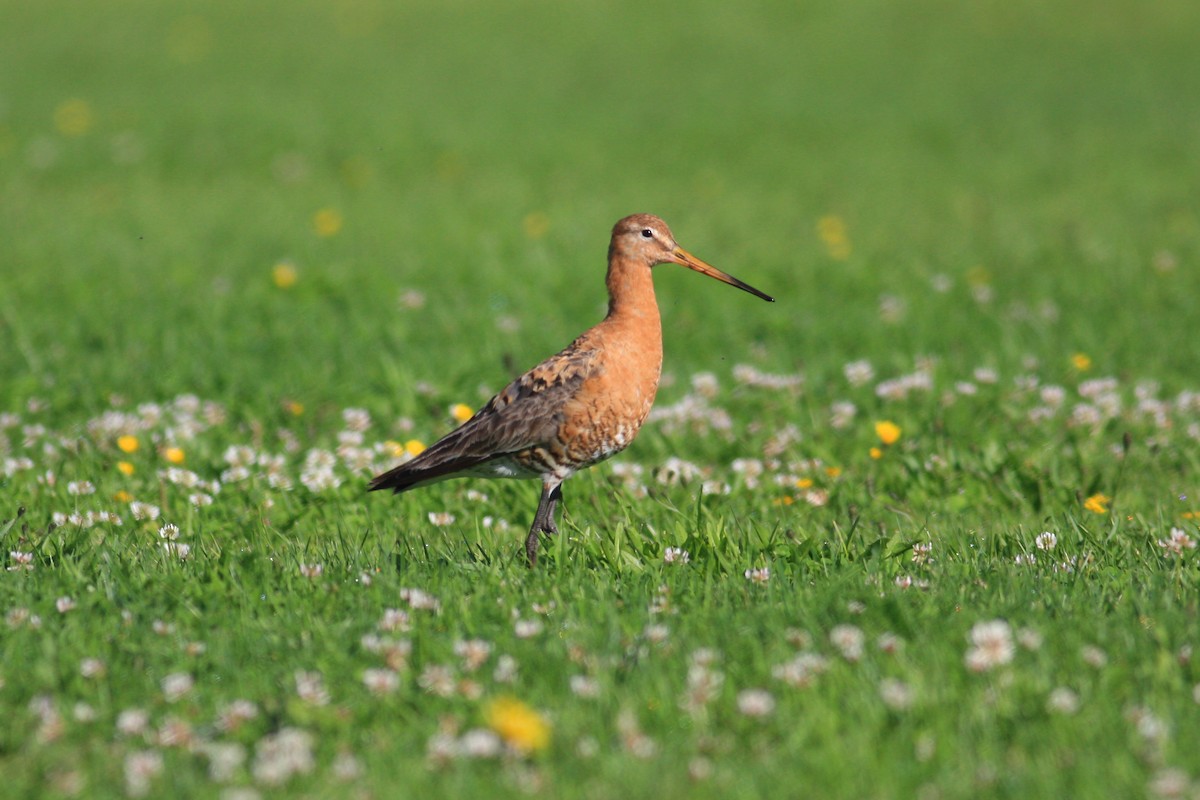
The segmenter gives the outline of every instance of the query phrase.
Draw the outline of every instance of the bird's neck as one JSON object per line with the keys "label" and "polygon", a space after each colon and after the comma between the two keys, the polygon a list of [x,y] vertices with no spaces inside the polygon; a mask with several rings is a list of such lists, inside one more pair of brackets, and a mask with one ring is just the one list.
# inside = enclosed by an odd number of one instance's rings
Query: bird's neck
{"label": "bird's neck", "polygon": [[656,328],[660,328],[660,319],[650,269],[643,264],[611,256],[606,281],[609,297],[608,320],[633,321]]}
{"label": "bird's neck", "polygon": [[636,429],[648,414],[656,394],[661,372],[663,352],[662,329],[651,276],[651,269],[638,260],[610,257],[606,281],[610,299],[608,313],[604,321],[593,329],[603,340],[604,352],[607,356],[606,371],[631,400],[636,408]]}

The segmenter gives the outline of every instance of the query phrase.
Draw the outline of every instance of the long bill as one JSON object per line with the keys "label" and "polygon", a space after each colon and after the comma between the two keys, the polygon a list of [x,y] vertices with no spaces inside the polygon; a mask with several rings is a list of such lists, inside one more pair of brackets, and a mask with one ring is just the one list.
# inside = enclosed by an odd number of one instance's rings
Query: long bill
{"label": "long bill", "polygon": [[774,298],[738,279],[708,264],[692,255],[682,248],[677,246],[672,253],[672,260],[676,263],[740,289],[757,296],[769,302],[774,302]]}

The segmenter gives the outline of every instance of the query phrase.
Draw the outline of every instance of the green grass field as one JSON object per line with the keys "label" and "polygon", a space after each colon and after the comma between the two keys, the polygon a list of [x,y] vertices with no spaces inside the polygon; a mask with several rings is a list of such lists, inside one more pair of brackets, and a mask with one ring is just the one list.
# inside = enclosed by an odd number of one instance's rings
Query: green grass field
{"label": "green grass field", "polygon": [[[1193,0],[1077,2],[622,3],[392,4],[380,0],[67,3],[0,0],[0,562],[0,797],[223,797],[871,798],[1190,797],[1200,796],[1200,300],[1200,56]],[[773,306],[674,266],[655,271],[667,354],[656,414],[629,451],[565,484],[565,515],[536,572],[524,568],[521,544],[538,500],[531,483],[455,481],[396,497],[365,494],[371,474],[452,429],[458,404],[471,408],[603,316],[605,245],[613,221],[642,210],[662,215],[688,250],[777,297]]]}

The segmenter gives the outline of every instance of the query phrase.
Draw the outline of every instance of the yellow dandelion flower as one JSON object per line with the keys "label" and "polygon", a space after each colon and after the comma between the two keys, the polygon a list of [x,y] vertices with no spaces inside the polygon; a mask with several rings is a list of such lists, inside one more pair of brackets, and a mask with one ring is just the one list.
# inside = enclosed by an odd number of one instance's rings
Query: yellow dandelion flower
{"label": "yellow dandelion flower", "polygon": [[291,400],[283,402],[283,407],[286,412],[297,417],[303,415],[305,408],[303,404],[297,401]]}
{"label": "yellow dandelion flower", "polygon": [[789,506],[795,503],[794,497],[788,495],[787,495],[773,499],[772,504],[778,506]]}
{"label": "yellow dandelion flower", "polygon": [[176,447],[168,447],[163,452],[163,457],[169,462],[173,464],[180,464],[184,462],[185,458],[185,454],[182,448]]}
{"label": "yellow dandelion flower", "polygon": [[119,461],[116,466],[119,472],[128,477],[134,474],[135,469],[132,463],[125,461]]}
{"label": "yellow dandelion flower", "polygon": [[547,233],[550,227],[550,221],[548,216],[544,212],[537,211],[527,214],[522,221],[522,227],[525,234],[529,239],[535,240],[543,238]]}
{"label": "yellow dandelion flower", "polygon": [[1092,359],[1087,355],[1080,352],[1072,355],[1070,360],[1072,365],[1077,371],[1082,372],[1089,370],[1092,365]]}
{"label": "yellow dandelion flower", "polygon": [[892,422],[886,420],[875,423],[875,432],[884,445],[892,445],[901,437],[901,428]]}
{"label": "yellow dandelion flower", "polygon": [[800,478],[795,481],[796,488],[806,489],[811,487],[814,485],[814,481],[810,478]]}
{"label": "yellow dandelion flower", "polygon": [[408,453],[411,456],[415,457],[426,449],[425,445],[417,439],[411,439],[404,444],[404,451]]}
{"label": "yellow dandelion flower", "polygon": [[969,269],[966,276],[968,284],[974,287],[986,286],[990,285],[992,278],[990,271],[985,267],[980,264]]}
{"label": "yellow dandelion flower", "polygon": [[1200,519],[1200,512],[1191,511],[1187,512],[1183,512],[1181,516],[1184,519]]}
{"label": "yellow dandelion flower", "polygon": [[839,467],[834,466],[830,466],[825,469],[826,474],[831,478],[835,478],[839,477],[843,470]]}
{"label": "yellow dandelion flower", "polygon": [[272,270],[272,279],[274,284],[281,289],[288,289],[295,285],[298,279],[298,273],[295,265],[290,262],[282,261],[275,264]]}
{"label": "yellow dandelion flower", "polygon": [[871,458],[877,460],[882,458],[883,452],[881,448],[877,447],[871,447],[869,450],[869,454]]}
{"label": "yellow dandelion flower", "polygon": [[331,237],[339,233],[343,225],[343,216],[338,210],[331,208],[324,208],[319,210],[314,214],[312,222],[314,230],[320,237]]}
{"label": "yellow dandelion flower", "polygon": [[117,440],[117,445],[120,450],[125,453],[131,453],[135,452],[139,449],[140,443],[136,436],[130,435],[122,435]]}
{"label": "yellow dandelion flower", "polygon": [[818,234],[823,241],[827,243],[843,241],[847,238],[846,227],[844,220],[840,217],[836,215],[825,215],[820,218],[817,223],[817,230]]}
{"label": "yellow dandelion flower", "polygon": [[1101,493],[1099,493],[1089,497],[1084,503],[1084,508],[1089,511],[1099,514],[1104,514],[1108,512],[1108,505],[1111,501],[1111,498]]}
{"label": "yellow dandelion flower", "polygon": [[836,260],[847,260],[853,250],[847,233],[846,225],[843,219],[836,215],[827,215],[820,218],[817,223],[817,233],[824,244],[830,256]]}
{"label": "yellow dandelion flower", "polygon": [[74,98],[65,101],[58,106],[54,113],[54,121],[56,129],[65,136],[72,137],[79,137],[89,133],[94,123],[94,115],[90,104],[85,100]]}
{"label": "yellow dandelion flower", "polygon": [[450,412],[451,416],[457,421],[461,423],[467,421],[474,414],[470,407],[462,403],[457,403],[451,407]]}
{"label": "yellow dandelion flower", "polygon": [[524,703],[514,698],[505,697],[494,700],[487,707],[484,712],[486,723],[509,745],[519,752],[526,753],[545,749],[550,743],[550,725],[544,717]]}
{"label": "yellow dandelion flower", "polygon": [[133,499],[133,495],[129,492],[124,490],[120,490],[113,495],[113,500],[120,503],[130,503]]}

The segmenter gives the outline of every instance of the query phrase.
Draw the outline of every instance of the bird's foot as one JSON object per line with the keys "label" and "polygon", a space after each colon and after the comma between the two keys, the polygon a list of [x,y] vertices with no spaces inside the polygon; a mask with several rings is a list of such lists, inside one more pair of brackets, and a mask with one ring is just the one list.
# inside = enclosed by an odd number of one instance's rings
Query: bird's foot
{"label": "bird's foot", "polygon": [[529,533],[526,540],[525,547],[528,563],[531,568],[536,566],[541,534],[551,535],[550,536],[556,535],[560,532],[555,523],[552,519],[540,523],[536,523]]}
{"label": "bird's foot", "polygon": [[536,566],[541,534],[554,535],[559,532],[555,520],[555,513],[557,505],[561,497],[561,486],[557,484],[544,484],[542,493],[538,508],[525,543],[526,555],[530,568]]}
{"label": "bird's foot", "polygon": [[539,536],[540,532],[536,527],[530,531],[525,543],[525,549],[529,568],[536,568],[537,560],[537,555],[540,543]]}

